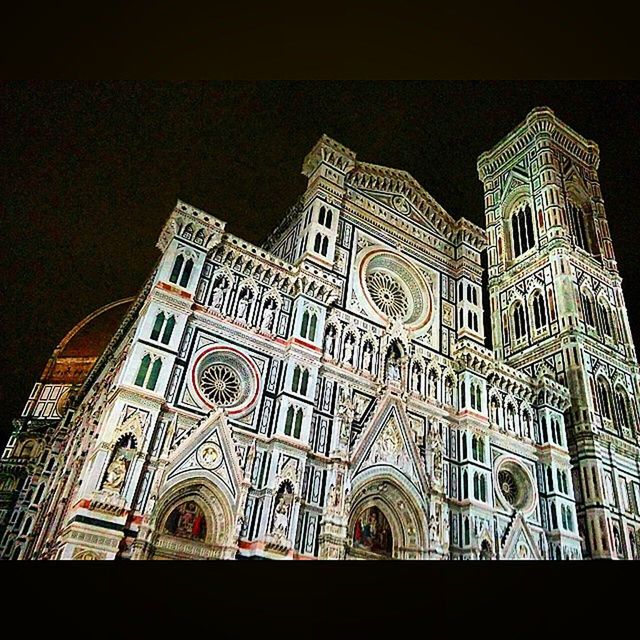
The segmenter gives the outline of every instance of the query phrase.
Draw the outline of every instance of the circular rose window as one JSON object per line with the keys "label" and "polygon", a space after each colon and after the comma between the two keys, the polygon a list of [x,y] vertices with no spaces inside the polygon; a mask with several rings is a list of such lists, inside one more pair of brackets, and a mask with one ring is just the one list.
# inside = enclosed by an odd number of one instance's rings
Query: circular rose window
{"label": "circular rose window", "polygon": [[387,321],[392,320],[400,321],[412,331],[423,327],[429,322],[432,312],[432,302],[430,288],[422,274],[412,265],[398,254],[379,247],[373,247],[359,257],[359,276],[361,289],[367,302],[379,317]]}
{"label": "circular rose window", "polygon": [[521,466],[511,461],[507,461],[500,466],[497,474],[498,488],[504,500],[513,508],[522,511],[527,511],[533,506],[534,500],[534,493],[532,484],[528,474]]}
{"label": "circular rose window", "polygon": [[200,400],[209,407],[223,407],[231,414],[236,414],[244,411],[253,405],[258,395],[259,378],[257,369],[254,363],[238,350],[228,347],[217,346],[207,348],[197,357],[192,370],[192,385]]}

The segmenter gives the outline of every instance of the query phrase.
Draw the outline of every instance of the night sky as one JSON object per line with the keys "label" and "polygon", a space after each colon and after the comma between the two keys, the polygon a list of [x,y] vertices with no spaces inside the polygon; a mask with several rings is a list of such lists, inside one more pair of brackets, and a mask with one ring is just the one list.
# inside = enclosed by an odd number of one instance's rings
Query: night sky
{"label": "night sky", "polygon": [[463,216],[484,227],[483,194],[476,170],[476,157],[496,144],[536,106],[546,105],[579,134],[598,142],[601,152],[600,180],[635,339],[640,338],[640,281],[637,270],[640,153],[638,138],[639,88],[631,82],[209,82],[201,83],[16,81],[0,85],[0,104],[4,145],[1,157],[0,204],[4,249],[0,255],[2,319],[5,339],[1,357],[0,400],[0,444],[5,442],[12,417],[17,417],[53,349],[73,325],[100,306],[137,293],[158,257],[155,242],[178,197],[228,222],[226,230],[259,245],[304,190],[307,181],[300,173],[303,159],[323,132],[354,150],[360,160],[406,170],[455,218]]}

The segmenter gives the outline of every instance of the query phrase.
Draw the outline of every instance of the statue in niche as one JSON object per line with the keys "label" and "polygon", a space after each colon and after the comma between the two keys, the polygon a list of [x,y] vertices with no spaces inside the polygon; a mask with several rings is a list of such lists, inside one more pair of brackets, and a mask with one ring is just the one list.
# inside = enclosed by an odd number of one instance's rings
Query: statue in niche
{"label": "statue in niche", "polygon": [[353,364],[353,356],[354,352],[353,337],[349,335],[345,338],[344,355],[344,362],[348,364]]}
{"label": "statue in niche", "polygon": [[355,403],[352,399],[348,389],[343,389],[341,393],[340,403],[338,409],[338,415],[341,420],[341,437],[344,441],[347,439],[351,429],[351,427],[355,417]]}
{"label": "statue in niche", "polygon": [[276,506],[274,512],[273,533],[278,537],[286,538],[288,529],[289,511],[289,506],[284,496],[282,494],[277,497]]}
{"label": "statue in niche", "polygon": [[247,291],[245,291],[240,298],[238,302],[237,311],[237,319],[242,321],[246,321],[246,317],[251,297],[251,294]]}
{"label": "statue in niche", "polygon": [[114,458],[107,469],[106,475],[103,487],[110,490],[119,491],[125,479],[127,468],[127,462],[124,455],[120,455]]}
{"label": "statue in niche", "polygon": [[275,316],[275,304],[272,300],[265,306],[261,328],[265,331],[271,331],[273,324]]}
{"label": "statue in niche", "polygon": [[333,357],[334,353],[335,341],[335,329],[330,325],[327,330],[325,342],[325,350],[329,355]]}
{"label": "statue in niche", "polygon": [[391,382],[400,382],[400,366],[397,357],[394,355],[389,358],[388,365],[388,380]]}
{"label": "statue in niche", "polygon": [[430,518],[429,527],[430,538],[433,543],[437,542],[439,537],[438,532],[439,526],[438,528],[438,523],[436,515],[432,514]]}
{"label": "statue in niche", "polygon": [[224,281],[220,279],[217,283],[212,293],[211,299],[210,308],[216,310],[220,310],[224,299],[224,294],[225,288],[223,287]]}
{"label": "statue in niche", "polygon": [[419,367],[415,366],[414,365],[413,372],[412,387],[415,391],[420,392],[421,374]]}
{"label": "statue in niche", "polygon": [[371,372],[372,353],[372,349],[371,344],[367,342],[364,347],[362,361],[362,369],[368,372]]}

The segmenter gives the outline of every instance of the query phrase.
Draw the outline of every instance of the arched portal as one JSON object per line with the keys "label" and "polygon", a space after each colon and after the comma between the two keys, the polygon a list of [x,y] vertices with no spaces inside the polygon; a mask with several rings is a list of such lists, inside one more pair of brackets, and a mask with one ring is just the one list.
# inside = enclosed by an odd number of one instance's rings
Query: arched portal
{"label": "arched portal", "polygon": [[220,559],[233,557],[236,552],[233,522],[233,507],[225,494],[211,482],[200,479],[186,481],[174,487],[164,495],[155,507],[153,520],[155,528],[147,558],[152,559]]}
{"label": "arched portal", "polygon": [[428,554],[426,531],[425,509],[420,506],[421,498],[415,488],[407,486],[406,480],[392,470],[383,474],[376,474],[367,478],[369,474],[365,472],[353,483],[353,497],[347,532],[346,553],[347,559],[415,559],[426,558]]}

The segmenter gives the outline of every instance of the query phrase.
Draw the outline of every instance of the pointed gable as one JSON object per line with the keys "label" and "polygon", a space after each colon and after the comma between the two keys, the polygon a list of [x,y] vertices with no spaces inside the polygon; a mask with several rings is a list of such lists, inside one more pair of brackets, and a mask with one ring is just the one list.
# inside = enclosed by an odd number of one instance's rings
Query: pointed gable
{"label": "pointed gable", "polygon": [[354,477],[366,469],[376,466],[390,466],[401,472],[415,487],[420,493],[427,494],[429,490],[429,483],[425,471],[425,467],[413,438],[411,425],[402,404],[397,397],[388,394],[382,398],[367,427],[360,438],[353,453],[353,461]]}
{"label": "pointed gable", "polygon": [[210,415],[178,448],[172,455],[172,459],[167,469],[166,480],[170,484],[179,481],[190,472],[196,472],[200,476],[207,476],[217,484],[225,488],[229,495],[235,500],[238,495],[243,476],[243,472],[240,466],[229,426],[222,411],[218,410]]}

